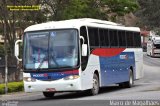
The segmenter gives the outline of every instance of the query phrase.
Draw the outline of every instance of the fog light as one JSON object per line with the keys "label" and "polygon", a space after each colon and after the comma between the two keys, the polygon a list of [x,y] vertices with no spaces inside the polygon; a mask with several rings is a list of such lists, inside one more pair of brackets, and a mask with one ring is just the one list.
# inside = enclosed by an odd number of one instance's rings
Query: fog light
{"label": "fog light", "polygon": [[73,86],[73,84],[70,84],[70,86]]}
{"label": "fog light", "polygon": [[28,88],[31,88],[31,86],[28,86]]}

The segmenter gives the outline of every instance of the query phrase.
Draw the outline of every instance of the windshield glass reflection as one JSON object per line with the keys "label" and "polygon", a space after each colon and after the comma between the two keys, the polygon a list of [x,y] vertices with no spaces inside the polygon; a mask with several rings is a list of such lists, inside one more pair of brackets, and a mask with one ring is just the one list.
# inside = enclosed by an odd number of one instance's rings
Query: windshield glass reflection
{"label": "windshield glass reflection", "polygon": [[25,69],[34,69],[41,68],[39,69],[58,68],[71,68],[77,66],[78,62],[78,48],[77,35],[77,31],[75,30],[59,30],[55,31],[29,33],[26,33],[25,37],[24,48],[24,62],[23,64]]}

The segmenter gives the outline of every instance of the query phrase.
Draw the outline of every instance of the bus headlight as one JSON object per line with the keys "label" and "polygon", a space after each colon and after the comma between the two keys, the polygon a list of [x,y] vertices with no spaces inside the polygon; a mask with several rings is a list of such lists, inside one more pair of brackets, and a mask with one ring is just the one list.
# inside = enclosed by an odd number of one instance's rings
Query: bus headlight
{"label": "bus headlight", "polygon": [[37,80],[35,78],[29,77],[23,77],[23,80],[27,82],[35,82]]}
{"label": "bus headlight", "polygon": [[73,80],[79,78],[79,75],[72,75],[68,76],[62,79],[67,80]]}

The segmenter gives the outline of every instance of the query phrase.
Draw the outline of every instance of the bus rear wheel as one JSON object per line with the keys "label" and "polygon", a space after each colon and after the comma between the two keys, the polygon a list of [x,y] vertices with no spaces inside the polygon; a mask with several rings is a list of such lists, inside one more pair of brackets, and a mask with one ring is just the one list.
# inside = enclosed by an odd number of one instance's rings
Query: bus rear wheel
{"label": "bus rear wheel", "polygon": [[130,68],[129,73],[129,81],[121,83],[119,83],[119,86],[123,88],[131,88],[134,84],[134,75],[132,70]]}
{"label": "bus rear wheel", "polygon": [[93,95],[97,95],[99,92],[99,79],[97,75],[98,74],[94,74],[93,79],[93,86],[91,90],[90,89],[90,94]]}
{"label": "bus rear wheel", "polygon": [[53,92],[43,92],[43,95],[47,98],[52,98],[53,97],[55,93]]}
{"label": "bus rear wheel", "polygon": [[130,88],[134,85],[134,77],[133,72],[130,68],[129,77],[129,81],[127,82],[125,82],[125,87]]}

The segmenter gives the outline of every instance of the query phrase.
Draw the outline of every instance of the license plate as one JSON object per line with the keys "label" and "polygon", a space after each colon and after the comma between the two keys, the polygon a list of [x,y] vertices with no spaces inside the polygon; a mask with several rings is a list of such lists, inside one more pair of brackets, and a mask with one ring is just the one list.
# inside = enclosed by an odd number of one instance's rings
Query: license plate
{"label": "license plate", "polygon": [[54,88],[46,88],[47,93],[48,92],[52,92],[57,90]]}
{"label": "license plate", "polygon": [[160,53],[160,50],[156,49],[153,51],[156,53]]}

